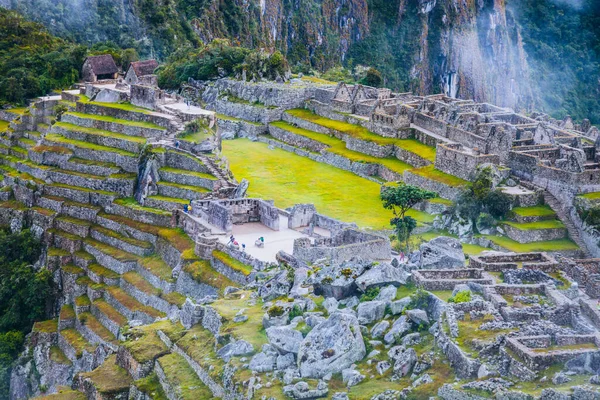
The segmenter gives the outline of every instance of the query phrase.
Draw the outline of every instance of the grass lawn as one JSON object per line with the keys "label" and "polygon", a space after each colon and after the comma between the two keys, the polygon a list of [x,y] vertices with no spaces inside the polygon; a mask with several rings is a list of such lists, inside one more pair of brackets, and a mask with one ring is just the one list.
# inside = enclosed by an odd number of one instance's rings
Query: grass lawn
{"label": "grass lawn", "polygon": [[556,215],[554,211],[548,206],[544,205],[545,206],[525,207],[517,207],[512,210],[514,213],[520,216],[525,217],[535,216],[536,217],[550,217]]}
{"label": "grass lawn", "polygon": [[464,186],[468,184],[467,181],[453,175],[448,174],[436,169],[433,163],[431,165],[424,167],[411,170],[411,172],[417,175],[433,180],[443,183],[449,186],[456,187]]}
{"label": "grass lawn", "polygon": [[535,230],[554,229],[558,229],[565,228],[564,224],[559,220],[544,220],[535,222],[525,223],[519,223],[508,221],[503,223],[514,228],[521,230]]}
{"label": "grass lawn", "polygon": [[[600,192],[592,192],[588,193],[579,195],[579,197],[586,198],[586,199],[595,200],[600,199]],[[0,124],[3,122],[1,121],[0,121]],[[1,124],[0,127],[1,128],[2,125]]]}
{"label": "grass lawn", "polygon": [[485,235],[483,236],[496,244],[510,251],[519,253],[540,251],[545,252],[559,251],[578,250],[579,248],[574,242],[569,239],[563,239],[537,242],[525,243],[526,244],[519,243],[509,238],[496,236]]}
{"label": "grass lawn", "polygon": [[[352,173],[293,154],[280,149],[269,150],[267,144],[241,139],[223,142],[223,151],[229,162],[231,169],[238,180],[245,178],[250,181],[249,196],[259,198],[274,200],[277,207],[286,208],[298,203],[314,203],[319,213],[347,222],[355,222],[361,227],[377,229],[390,229],[389,222],[392,212],[384,209],[379,198],[380,188],[379,184],[360,177]],[[435,216],[412,209],[409,214],[422,223],[431,223]]]}
{"label": "grass lawn", "polygon": [[4,131],[8,129],[10,125],[9,122],[2,120],[0,120],[0,132]]}
{"label": "grass lawn", "polygon": [[140,122],[121,119],[109,116],[98,115],[81,113],[77,112],[68,112],[63,115],[72,115],[81,118],[94,120],[124,125],[155,129],[166,131],[166,128],[160,126],[149,122]]}

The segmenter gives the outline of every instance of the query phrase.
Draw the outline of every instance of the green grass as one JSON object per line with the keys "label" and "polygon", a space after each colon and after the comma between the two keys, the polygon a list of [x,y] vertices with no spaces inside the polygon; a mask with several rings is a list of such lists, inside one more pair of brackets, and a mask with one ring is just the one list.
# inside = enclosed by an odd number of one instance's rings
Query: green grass
{"label": "green grass", "polygon": [[83,295],[78,297],[75,299],[75,304],[77,307],[81,307],[90,306],[91,304],[89,297],[87,295]]}
{"label": "green grass", "polygon": [[242,122],[250,124],[256,126],[261,126],[262,124],[255,122],[242,119],[233,117],[226,115],[217,113],[217,118],[221,120],[237,122]]}
{"label": "green grass", "polygon": [[103,299],[99,299],[94,301],[94,306],[103,313],[111,320],[118,324],[120,326],[124,326],[127,322],[127,318],[125,317]]}
{"label": "green grass", "polygon": [[87,341],[77,330],[73,329],[66,329],[59,332],[71,346],[75,349],[76,355],[78,358],[82,355],[84,350],[90,353],[93,353],[96,347]]}
{"label": "green grass", "polygon": [[16,108],[6,109],[5,111],[19,115],[23,115],[29,112],[29,109],[25,107],[20,107],[22,108]]}
{"label": "green grass", "polygon": [[166,316],[164,313],[160,312],[149,306],[145,306],[129,295],[120,288],[116,287],[108,287],[107,291],[109,294],[126,308],[132,311],[138,311],[143,312],[153,317],[158,318],[162,318]]}
{"label": "green grass", "polygon": [[72,115],[81,118],[94,120],[123,125],[133,126],[138,127],[145,128],[162,130],[166,130],[166,128],[160,126],[149,122],[140,122],[122,119],[115,118],[110,116],[97,115],[93,114],[87,114],[76,112],[68,112],[63,115]]}
{"label": "green grass", "polygon": [[69,388],[60,389],[60,386],[57,393],[53,394],[47,396],[37,397],[38,400],[86,400],[87,396],[83,393]]}
{"label": "green grass", "polygon": [[[101,366],[91,372],[83,373],[82,376],[91,380],[99,393],[107,395],[113,393],[121,393],[127,391],[131,383],[132,379],[126,370],[116,364],[116,355],[110,355]],[[98,396],[103,398],[106,396]]]}
{"label": "green grass", "polygon": [[153,373],[148,376],[144,378],[138,380],[133,383],[138,390],[139,391],[147,395],[147,397],[156,400],[168,400],[168,399],[163,390],[159,380],[155,373]]}
{"label": "green grass", "polygon": [[125,111],[136,112],[144,114],[150,114],[151,110],[135,106],[129,103],[110,103],[91,101],[86,96],[82,95],[79,98],[79,102],[104,107],[117,109]]}
{"label": "green grass", "polygon": [[592,192],[588,193],[579,195],[578,196],[586,199],[595,200],[600,199],[600,192]]}
{"label": "green grass", "polygon": [[219,379],[224,363],[221,359],[216,356],[214,349],[215,349],[216,339],[210,332],[199,324],[191,328],[176,344],[189,356],[204,368],[214,378]]}
{"label": "green grass", "polygon": [[36,322],[34,323],[33,328],[33,332],[37,332],[50,333],[57,332],[58,328],[58,321],[57,319],[53,319],[51,320]]}
{"label": "green grass", "polygon": [[208,131],[203,132],[181,133],[177,135],[177,139],[181,140],[182,141],[188,142],[196,144],[201,143],[206,140],[214,136],[212,132]]}
{"label": "green grass", "polygon": [[173,203],[183,205],[189,204],[191,200],[178,198],[168,197],[159,195],[155,195],[153,196],[148,196],[147,199],[150,199],[161,202]]}
{"label": "green grass", "polygon": [[195,262],[186,264],[182,270],[187,273],[196,281],[200,283],[204,283],[222,290],[229,286],[235,287],[237,284],[218,272],[211,266],[209,261],[205,260],[200,260]]}
{"label": "green grass", "polygon": [[112,230],[103,227],[99,225],[93,226],[93,230],[105,236],[113,238],[129,244],[133,246],[139,247],[145,249],[151,249],[152,245],[151,243],[124,236]]}
{"label": "green grass", "polygon": [[252,267],[241,262],[227,254],[221,251],[217,250],[213,250],[212,255],[213,257],[221,262],[233,270],[241,273],[247,276],[253,271]]}
{"label": "green grass", "polygon": [[90,265],[89,264],[88,270],[94,274],[101,277],[108,279],[117,279],[121,276],[119,274],[99,264],[95,263]]}
{"label": "green grass", "polygon": [[[422,242],[429,241],[437,237],[442,236],[446,236],[450,237],[459,238],[457,236],[453,235],[446,231],[429,231],[422,234],[413,235],[410,240],[412,246],[416,249],[418,245]],[[467,255],[475,255],[479,254],[484,251],[488,251],[491,249],[474,244],[462,243],[463,248],[463,252]]]}
{"label": "green grass", "polygon": [[141,267],[145,269],[154,275],[167,282],[173,282],[172,269],[161,257],[157,255],[152,255],[154,256],[145,257],[139,260],[138,263]]}
{"label": "green grass", "polygon": [[50,360],[56,363],[64,365],[72,365],[72,363],[66,356],[58,346],[54,345],[50,347],[49,354]]}
{"label": "green grass", "polygon": [[0,132],[2,132],[8,130],[10,126],[10,123],[6,121],[2,120],[0,120]]}
{"label": "green grass", "polygon": [[102,242],[97,241],[88,237],[89,238],[84,239],[85,243],[93,247],[97,250],[117,260],[122,262],[133,261],[137,261],[139,257],[130,253],[124,251],[113,247],[106,244]]}
{"label": "green grass", "polygon": [[[293,154],[280,149],[269,150],[267,144],[241,139],[224,142],[224,153],[228,160],[231,168],[238,180],[245,178],[250,181],[249,196],[259,198],[274,200],[277,207],[286,208],[299,203],[314,203],[318,212],[345,222],[355,222],[361,227],[377,229],[390,229],[389,221],[392,217],[391,211],[384,209],[379,196],[381,186],[377,183],[360,177],[352,173]],[[431,223],[435,216],[411,209],[408,214],[422,223]]]}
{"label": "green grass", "polygon": [[123,274],[123,279],[130,284],[135,287],[139,290],[151,296],[159,296],[162,292],[147,281],[139,274],[133,271],[131,271]]}
{"label": "green grass", "polygon": [[114,168],[121,169],[116,164],[109,162],[97,161],[93,160],[89,160],[76,157],[71,157],[70,159],[69,157],[69,162],[83,165],[94,166],[98,166],[108,168]]}
{"label": "green grass", "polygon": [[69,304],[64,304],[60,311],[60,320],[65,320],[74,319],[75,317],[75,312],[73,306]]}
{"label": "green grass", "polygon": [[89,312],[79,314],[79,321],[87,327],[92,331],[105,342],[109,342],[115,344],[117,343],[115,336],[105,327],[101,324],[99,320]]}
{"label": "green grass", "polygon": [[514,228],[521,230],[535,230],[554,229],[558,229],[565,228],[564,224],[559,220],[544,220],[540,221],[527,223],[520,223],[509,221],[504,222],[504,224],[508,225]]}
{"label": "green grass", "polygon": [[184,327],[179,323],[173,323],[168,320],[161,320],[151,324],[134,327],[129,329],[127,340],[123,345],[130,351],[135,360],[142,363],[154,360],[159,357],[168,353],[169,349],[159,337],[156,331],[161,331],[173,342],[179,340],[185,333]]}
{"label": "green grass", "polygon": [[432,164],[426,167],[418,168],[409,171],[415,174],[429,179],[440,182],[449,186],[455,187],[459,187],[467,185],[468,183],[467,181],[460,178],[443,172],[434,168],[436,167]]}
{"label": "green grass", "polygon": [[[208,189],[203,187],[197,186],[188,185],[180,184],[172,182],[164,181],[160,181],[157,183],[159,187],[161,186],[170,187],[192,191],[198,193],[208,193],[211,191]],[[154,199],[158,196],[153,196]],[[189,199],[188,202],[189,204]]]}
{"label": "green grass", "polygon": [[436,151],[435,147],[426,145],[414,139],[405,139],[389,138],[378,135],[361,126],[322,117],[306,109],[293,109],[286,112],[293,116],[309,121],[313,123],[351,136],[358,139],[375,143],[382,146],[393,145],[415,154],[434,163]]}
{"label": "green grass", "polygon": [[545,206],[525,207],[518,207],[511,209],[515,214],[522,217],[549,217],[557,215],[549,206],[543,205]]}
{"label": "green grass", "polygon": [[140,211],[166,216],[170,216],[173,214],[170,212],[153,208],[141,206],[141,205],[137,203],[133,197],[129,198],[122,198],[114,200],[115,204],[135,210]]}
{"label": "green grass", "polygon": [[578,250],[579,248],[574,242],[569,239],[564,239],[548,241],[534,242],[522,244],[515,241],[509,238],[496,236],[484,235],[484,237],[490,240],[497,245],[509,251],[518,253],[533,252],[542,252],[563,251]]}
{"label": "green grass", "polygon": [[208,399],[213,398],[212,392],[200,380],[193,370],[182,356],[174,353],[162,357],[158,359],[158,363],[165,373],[167,380],[176,392],[180,400],[185,400]]}
{"label": "green grass", "polygon": [[177,174],[192,176],[207,179],[214,180],[218,179],[215,176],[205,173],[198,172],[167,167],[163,167],[159,169],[159,173],[162,172]]}

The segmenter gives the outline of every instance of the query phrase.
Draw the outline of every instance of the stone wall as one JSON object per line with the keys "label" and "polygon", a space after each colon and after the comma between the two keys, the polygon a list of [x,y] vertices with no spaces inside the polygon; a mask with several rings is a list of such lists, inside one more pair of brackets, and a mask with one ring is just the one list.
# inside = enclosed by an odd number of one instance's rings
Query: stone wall
{"label": "stone wall", "polygon": [[271,229],[278,231],[280,228],[279,213],[278,209],[274,206],[272,201],[266,201],[259,199],[236,199],[234,200],[220,200],[214,201],[210,200],[204,201],[198,200],[192,201],[193,209],[193,213],[212,225],[229,234],[232,230],[234,224],[242,224],[254,222],[259,222]]}
{"label": "stone wall", "polygon": [[439,197],[450,200],[456,200],[460,196],[461,192],[461,188],[457,187],[450,186],[441,182],[433,180],[427,178],[413,173],[407,170],[404,173],[403,179],[405,183],[416,186],[438,193]]}
{"label": "stone wall", "polygon": [[505,269],[517,269],[521,263],[523,269],[531,269],[540,270],[546,272],[553,272],[559,269],[559,264],[554,258],[545,253],[497,253],[497,254],[470,256],[470,266],[473,268],[482,268],[487,271],[491,271],[500,272]]}
{"label": "stone wall", "polygon": [[458,269],[456,270],[417,270],[412,272],[413,281],[415,285],[419,286],[428,291],[443,290],[453,290],[458,285],[472,283],[483,285],[493,285],[495,280],[481,269]]}
{"label": "stone wall", "polygon": [[437,147],[435,165],[436,169],[469,181],[474,180],[477,169],[480,165],[489,163],[497,165],[500,163],[498,155],[486,155],[466,148],[461,145],[448,145],[439,143]]}

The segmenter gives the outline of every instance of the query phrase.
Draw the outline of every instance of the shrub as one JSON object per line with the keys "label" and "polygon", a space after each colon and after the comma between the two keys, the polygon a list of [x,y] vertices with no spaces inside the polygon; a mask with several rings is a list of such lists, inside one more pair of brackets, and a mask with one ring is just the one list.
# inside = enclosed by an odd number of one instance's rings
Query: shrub
{"label": "shrub", "polygon": [[328,277],[323,278],[321,282],[323,284],[328,285],[332,283],[333,282],[333,278],[332,278],[328,276]]}
{"label": "shrub", "polygon": [[298,306],[296,305],[295,304],[289,314],[289,318],[292,319],[293,319],[304,314],[303,310]]}
{"label": "shrub", "polygon": [[450,303],[460,303],[467,302],[471,301],[471,291],[467,290],[463,290],[465,291],[459,291],[455,296],[451,297],[448,301]]}
{"label": "shrub", "polygon": [[417,291],[410,296],[411,301],[406,308],[407,310],[414,309],[422,309],[426,308],[429,302],[429,293],[423,289],[419,288]]}
{"label": "shrub", "polygon": [[341,275],[347,278],[351,277],[353,272],[352,271],[350,268],[345,268],[341,270]]}
{"label": "shrub", "polygon": [[273,318],[282,316],[285,312],[284,308],[280,306],[274,305],[275,306],[271,306],[268,310],[267,313],[269,316],[269,317]]}
{"label": "shrub", "polygon": [[369,287],[365,292],[362,296],[361,295],[360,301],[371,301],[375,299],[379,294],[380,292],[380,288],[378,287]]}

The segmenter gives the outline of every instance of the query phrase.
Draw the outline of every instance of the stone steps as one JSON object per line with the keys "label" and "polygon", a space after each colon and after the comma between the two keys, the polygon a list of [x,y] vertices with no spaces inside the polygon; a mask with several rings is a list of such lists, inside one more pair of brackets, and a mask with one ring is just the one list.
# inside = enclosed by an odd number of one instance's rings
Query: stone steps
{"label": "stone steps", "polygon": [[120,313],[113,307],[103,299],[96,299],[91,305],[91,312],[103,325],[107,329],[116,337],[119,337],[120,328],[127,324],[127,318]]}
{"label": "stone steps", "polygon": [[172,223],[172,213],[164,210],[140,205],[131,198],[126,199],[116,199],[111,207],[108,207],[104,210],[108,213],[128,218],[129,219],[149,225],[152,225],[166,227],[170,227]]}
{"label": "stone steps", "polygon": [[109,116],[115,118],[129,121],[146,122],[155,124],[164,128],[169,129],[173,122],[178,119],[174,116],[157,112],[152,112],[146,109],[130,106],[127,110],[115,104],[109,103],[89,102],[77,101],[77,112],[80,113],[104,116]]}
{"label": "stone steps", "polygon": [[155,366],[155,370],[162,388],[169,399],[187,400],[206,399],[214,398],[213,394],[205,384],[201,381],[187,362],[180,354],[172,353],[156,360]]}
{"label": "stone steps", "polygon": [[83,243],[83,248],[96,259],[99,264],[119,274],[121,274],[135,269],[137,265],[138,256],[124,251],[90,238],[86,238]]}
{"label": "stone steps", "polygon": [[88,128],[62,122],[57,122],[52,129],[52,133],[61,135],[66,138],[95,144],[118,149],[128,152],[134,153],[138,153],[146,143],[146,139],[140,137],[123,135],[123,134],[92,128]]}
{"label": "stone steps", "polygon": [[17,140],[16,146],[27,150],[31,148],[36,146],[37,139],[39,139],[40,138],[32,139],[31,139],[27,137],[22,137]]}
{"label": "stone steps", "polygon": [[162,181],[170,182],[188,186],[200,186],[212,190],[215,182],[218,179],[210,174],[176,168],[164,167],[158,171]]}
{"label": "stone steps", "polygon": [[24,137],[31,140],[37,142],[40,138],[41,140],[41,133],[36,131],[26,131],[28,132],[24,132]]}
{"label": "stone steps", "polygon": [[155,255],[138,260],[138,267],[135,271],[154,286],[160,289],[165,293],[173,292],[175,287],[175,278],[173,278],[173,272],[171,267],[158,255]]}
{"label": "stone steps", "polygon": [[138,240],[155,244],[158,233],[161,228],[156,226],[139,222],[122,216],[102,212],[97,215],[97,224],[108,229],[118,232],[123,232],[129,236]]}
{"label": "stone steps", "polygon": [[64,200],[62,203],[61,210],[60,212],[65,215],[75,218],[90,221],[95,221],[97,213],[101,210],[101,207],[69,200]]}
{"label": "stone steps", "polygon": [[110,286],[106,288],[104,299],[112,306],[129,320],[139,319],[145,323],[152,323],[155,319],[166,317],[166,314],[143,304],[123,290],[122,288]]}
{"label": "stone steps", "polygon": [[73,387],[84,393],[87,399],[106,400],[112,399],[113,400],[128,399],[132,379],[125,369],[119,366],[116,362],[116,354],[108,356],[102,365],[90,372],[83,373],[79,374],[74,378]]}
{"label": "stone steps", "polygon": [[90,232],[90,236],[94,239],[124,251],[130,253],[143,257],[152,254],[154,250],[151,243],[133,238],[127,237],[110,229],[100,226],[94,226]]}
{"label": "stone steps", "polygon": [[562,205],[553,195],[546,191],[544,191],[543,194],[545,203],[556,212],[558,218],[562,221],[566,228],[569,236],[573,242],[575,242],[583,253],[585,257],[590,257],[592,256],[584,241],[583,241],[578,230],[567,213],[563,209]]}
{"label": "stone steps", "polygon": [[87,397],[81,392],[73,390],[69,389],[60,390],[56,393],[44,396],[35,397],[36,400],[87,400]]}
{"label": "stone steps", "polygon": [[48,171],[47,176],[55,183],[77,187],[85,188],[89,190],[108,192],[112,193],[116,192],[125,197],[133,195],[135,176],[134,174],[122,173],[105,176],[86,174],[69,170],[55,169]]}
{"label": "stone steps", "polygon": [[186,299],[181,302],[173,300],[181,298],[167,295],[163,296],[162,290],[157,288],[145,279],[139,273],[131,271],[123,275],[121,282],[121,286],[124,291],[144,305],[151,307],[163,313],[168,313],[172,306],[180,307]]}
{"label": "stone steps", "polygon": [[84,238],[88,236],[92,224],[88,221],[75,218],[67,216],[60,216],[54,219],[54,225],[56,228],[74,235]]}
{"label": "stone steps", "polygon": [[120,172],[122,169],[113,163],[88,160],[82,159],[75,157],[71,157],[63,166],[64,169],[73,171],[81,173],[97,175],[106,176],[112,175]]}
{"label": "stone steps", "polygon": [[185,185],[169,182],[161,181],[157,183],[158,188],[158,192],[160,196],[165,197],[177,198],[191,200],[201,199],[205,195],[211,191],[202,187],[198,187],[189,185]]}

